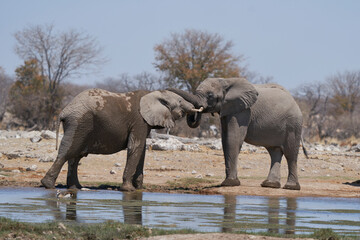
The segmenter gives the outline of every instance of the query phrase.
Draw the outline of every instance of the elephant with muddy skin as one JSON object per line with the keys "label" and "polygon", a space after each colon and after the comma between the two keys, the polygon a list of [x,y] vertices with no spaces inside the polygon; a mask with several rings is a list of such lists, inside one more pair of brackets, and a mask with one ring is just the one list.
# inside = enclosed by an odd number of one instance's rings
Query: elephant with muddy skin
{"label": "elephant with muddy skin", "polygon": [[83,92],[78,95],[60,112],[58,129],[61,121],[63,123],[64,135],[60,145],[57,158],[42,180],[41,183],[47,188],[54,188],[56,180],[64,163],[68,162],[67,184],[68,188],[81,188],[77,175],[78,164],[81,158],[90,154],[112,154],[127,148],[127,159],[125,169],[123,175],[123,182],[121,190],[127,191],[131,191],[142,187],[143,181],[143,172],[146,142],[146,138],[152,128],[170,128],[174,126],[176,120],[182,117],[187,113],[195,111],[194,106],[175,93],[168,91],[139,91],[124,93],[114,93],[99,89],[91,89]]}
{"label": "elephant with muddy skin", "polygon": [[[276,84],[252,84],[243,78],[208,78],[201,83],[198,87],[195,94],[191,94],[187,92],[177,89],[167,89],[178,94],[191,103],[197,108],[203,108],[203,113],[219,113],[221,120],[221,132],[223,151],[225,160],[226,174],[226,179],[220,184],[223,186],[239,186],[240,182],[237,175],[237,165],[239,152],[244,141],[251,144],[265,147],[269,153],[271,158],[271,166],[267,179],[262,182],[261,186],[265,187],[280,188],[280,167],[282,156],[285,155],[288,165],[288,177],[284,189],[300,190],[300,185],[298,181],[297,168],[297,162],[302,130],[302,114],[297,104],[289,92],[282,87]],[[201,113],[191,113],[187,115],[187,122],[190,127],[197,127],[200,123],[201,117]],[[303,148],[305,154],[305,148]]]}

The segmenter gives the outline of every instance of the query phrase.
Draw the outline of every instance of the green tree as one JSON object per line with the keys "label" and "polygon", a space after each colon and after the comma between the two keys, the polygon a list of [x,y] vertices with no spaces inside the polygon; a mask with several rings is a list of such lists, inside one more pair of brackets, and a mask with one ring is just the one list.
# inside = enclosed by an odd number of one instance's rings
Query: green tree
{"label": "green tree", "polygon": [[[50,93],[48,88],[49,82],[45,77],[41,75],[39,65],[36,59],[30,59],[32,60],[25,61],[23,65],[19,67],[15,70],[16,74],[16,80],[10,89],[9,95],[11,107],[10,110],[16,117],[23,121],[27,125],[24,127],[39,128],[48,127],[48,123],[53,119],[53,110],[54,102],[50,103],[49,98]],[[61,104],[61,98],[57,98],[57,105]]]}
{"label": "green tree", "polygon": [[243,69],[238,65],[242,60],[242,56],[233,55],[231,52],[233,45],[232,41],[226,41],[219,35],[196,30],[185,30],[185,32],[178,34],[171,34],[170,38],[165,40],[160,44],[155,45],[154,49],[156,54],[155,59],[156,60],[155,67],[166,75],[164,79],[169,86],[175,87],[184,88],[193,93],[200,83],[205,79],[209,77],[239,77]]}

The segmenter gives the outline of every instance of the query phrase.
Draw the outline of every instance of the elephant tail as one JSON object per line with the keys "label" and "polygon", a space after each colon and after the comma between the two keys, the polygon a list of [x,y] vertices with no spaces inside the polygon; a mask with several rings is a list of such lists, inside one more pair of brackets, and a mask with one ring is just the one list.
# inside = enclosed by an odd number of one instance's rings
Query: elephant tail
{"label": "elephant tail", "polygon": [[58,150],[58,141],[59,131],[60,125],[63,120],[62,116],[60,115],[62,114],[60,114],[57,121],[56,130],[56,150]]}
{"label": "elephant tail", "polygon": [[301,143],[304,154],[305,155],[308,160],[309,158],[308,153],[304,145],[303,137],[301,137]]}

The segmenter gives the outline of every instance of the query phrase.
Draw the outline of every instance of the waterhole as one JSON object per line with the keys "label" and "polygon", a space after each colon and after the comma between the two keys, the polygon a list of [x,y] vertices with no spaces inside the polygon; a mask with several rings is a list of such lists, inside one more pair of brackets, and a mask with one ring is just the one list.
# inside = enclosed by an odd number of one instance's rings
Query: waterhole
{"label": "waterhole", "polygon": [[84,223],[92,223],[112,220],[126,223],[166,229],[192,229],[203,232],[234,232],[238,231],[255,232],[268,232],[284,234],[311,234],[315,229],[330,228],[339,233],[343,234],[360,235],[360,198],[315,198],[303,197],[295,198],[223,195],[200,195],[138,192],[126,193],[115,191],[106,190],[86,191],[79,191],[70,199],[57,199],[55,190],[46,190],[42,188],[0,188],[0,216],[24,222],[66,221]]}

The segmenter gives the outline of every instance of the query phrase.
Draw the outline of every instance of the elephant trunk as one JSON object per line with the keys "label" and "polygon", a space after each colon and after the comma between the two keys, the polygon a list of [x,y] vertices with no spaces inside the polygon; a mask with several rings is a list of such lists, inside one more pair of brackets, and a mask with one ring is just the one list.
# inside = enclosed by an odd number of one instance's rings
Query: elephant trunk
{"label": "elephant trunk", "polygon": [[204,110],[207,106],[207,102],[205,98],[199,93],[195,95],[179,89],[173,88],[166,89],[177,94],[183,98],[187,101],[191,103],[196,107],[194,108],[200,109],[202,106]]}
{"label": "elephant trunk", "polygon": [[201,114],[203,110],[207,108],[207,102],[205,98],[200,94],[196,94],[196,95],[189,93],[185,91],[173,88],[170,88],[166,90],[168,90],[173,92],[177,94],[183,98],[187,101],[193,104],[198,110],[192,112],[187,114],[187,123],[189,127],[194,128],[198,127],[200,125],[201,119]]}

